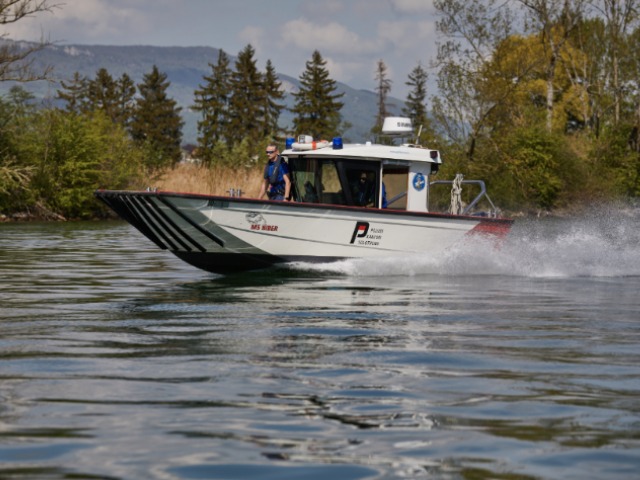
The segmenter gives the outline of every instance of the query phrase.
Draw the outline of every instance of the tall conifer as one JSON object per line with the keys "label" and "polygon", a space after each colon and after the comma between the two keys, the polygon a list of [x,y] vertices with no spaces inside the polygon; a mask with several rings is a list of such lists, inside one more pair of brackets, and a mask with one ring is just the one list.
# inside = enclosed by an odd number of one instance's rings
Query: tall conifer
{"label": "tall conifer", "polygon": [[281,83],[278,79],[277,73],[270,60],[267,60],[266,69],[264,77],[264,85],[266,106],[264,112],[264,131],[263,136],[277,136],[278,130],[278,122],[281,111],[285,108],[285,104],[278,103],[284,99],[284,92],[281,87]]}
{"label": "tall conifer", "polygon": [[329,139],[340,133],[341,116],[340,111],[344,104],[338,100],[343,97],[344,93],[336,94],[336,81],[330,78],[326,66],[326,62],[317,50],[312,53],[312,59],[306,62],[306,69],[300,77],[300,90],[294,93],[295,105],[292,110],[295,116],[293,122],[295,132],[309,134],[318,139],[323,138]]}
{"label": "tall conifer", "polygon": [[115,114],[115,121],[127,128],[130,126],[134,112],[135,104],[136,86],[134,82],[128,74],[124,73],[119,79],[115,81],[115,104],[114,108]]}
{"label": "tall conifer", "polygon": [[170,84],[165,73],[161,73],[155,64],[151,72],[143,76],[143,82],[138,85],[140,95],[137,99],[134,118],[131,127],[132,138],[146,147],[148,155],[148,166],[153,168],[168,166],[180,160],[181,154],[180,145],[182,137],[182,130],[183,123],[180,116],[181,108],[176,106],[176,101],[167,96],[167,90]]}
{"label": "tall conifer", "polygon": [[228,121],[229,100],[231,93],[231,73],[229,56],[223,50],[219,50],[217,65],[209,64],[211,71],[211,75],[203,77],[204,83],[195,92],[195,103],[193,107],[194,111],[200,112],[201,118],[197,123],[198,135],[198,157],[206,162],[211,162],[213,155],[213,151],[217,143],[224,140]]}
{"label": "tall conifer", "polygon": [[387,100],[388,95],[391,90],[392,81],[387,76],[387,67],[383,60],[378,60],[376,67],[376,73],[375,78],[376,84],[375,91],[377,95],[377,114],[375,124],[372,129],[372,133],[380,133],[381,131],[384,120],[389,114]]}
{"label": "tall conifer", "polygon": [[90,110],[101,110],[105,112],[109,118],[116,122],[118,118],[118,105],[116,89],[116,83],[111,75],[106,68],[100,68],[97,72],[95,78],[89,81],[88,89]]}
{"label": "tall conifer", "polygon": [[431,134],[431,127],[427,116],[426,101],[427,94],[426,85],[428,76],[421,64],[418,64],[408,76],[408,81],[404,84],[412,88],[408,94],[402,113],[411,119],[414,128],[422,127],[422,131],[421,138]]}
{"label": "tall conifer", "polygon": [[87,112],[89,108],[89,80],[86,76],[82,76],[76,70],[70,82],[60,81],[61,89],[57,91],[56,96],[57,99],[63,101],[65,104],[65,109],[69,112],[73,112],[78,114]]}
{"label": "tall conifer", "polygon": [[235,63],[235,70],[231,75],[231,96],[229,104],[229,123],[226,135],[228,144],[231,148],[246,138],[252,144],[263,138],[265,121],[266,97],[264,86],[264,75],[256,68],[256,61],[254,57],[255,51],[251,45],[247,45],[239,54]]}

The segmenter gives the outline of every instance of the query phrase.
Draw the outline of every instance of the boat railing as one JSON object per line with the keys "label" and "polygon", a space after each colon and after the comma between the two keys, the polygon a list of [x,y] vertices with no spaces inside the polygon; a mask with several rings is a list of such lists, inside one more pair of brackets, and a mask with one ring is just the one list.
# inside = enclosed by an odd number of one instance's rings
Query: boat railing
{"label": "boat railing", "polygon": [[[475,185],[479,186],[480,190],[476,197],[467,205],[463,209],[459,214],[467,215],[489,216],[487,217],[495,218],[499,216],[500,211],[494,204],[487,193],[484,181],[480,180],[462,180],[461,185]],[[484,197],[492,208],[487,212],[473,212],[476,207]],[[397,194],[388,200],[388,205],[391,205],[407,196],[407,192],[406,191]],[[453,187],[455,181],[451,180],[437,180],[430,182],[430,186],[439,185],[449,185]]]}
{"label": "boat railing", "polygon": [[[459,214],[466,215],[471,215],[478,204],[484,197],[492,208],[487,212],[479,212],[474,214],[492,217],[494,218],[498,216],[499,211],[493,203],[487,193],[484,181],[480,180],[463,180],[459,183],[463,185],[475,185],[479,186],[480,190],[476,197],[467,205],[463,209]],[[454,180],[436,180],[429,183],[431,186],[438,185],[451,185],[453,188]]]}

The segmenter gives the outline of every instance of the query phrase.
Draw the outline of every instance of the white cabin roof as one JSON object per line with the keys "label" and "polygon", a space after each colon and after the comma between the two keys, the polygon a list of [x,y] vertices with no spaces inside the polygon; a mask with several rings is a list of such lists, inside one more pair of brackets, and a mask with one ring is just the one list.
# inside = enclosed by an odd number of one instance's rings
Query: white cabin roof
{"label": "white cabin roof", "polygon": [[399,145],[363,144],[344,144],[343,148],[339,149],[334,149],[330,143],[327,147],[308,150],[304,150],[293,148],[284,150],[281,154],[287,157],[302,157],[306,156],[319,157],[329,157],[350,158],[375,161],[387,160],[432,163],[441,164],[442,160],[440,156],[439,151],[412,145]]}

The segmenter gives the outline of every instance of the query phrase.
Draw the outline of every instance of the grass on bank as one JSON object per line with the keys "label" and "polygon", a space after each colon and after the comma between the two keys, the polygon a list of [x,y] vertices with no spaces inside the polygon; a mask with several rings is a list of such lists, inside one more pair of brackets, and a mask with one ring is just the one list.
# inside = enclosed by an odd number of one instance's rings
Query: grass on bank
{"label": "grass on bank", "polygon": [[231,190],[242,190],[242,197],[253,198],[258,196],[262,180],[263,166],[261,165],[250,168],[243,168],[233,169],[227,166],[221,166],[207,167],[190,163],[181,163],[172,169],[162,173],[159,177],[148,181],[148,186],[163,191],[168,191],[216,195],[229,195]]}

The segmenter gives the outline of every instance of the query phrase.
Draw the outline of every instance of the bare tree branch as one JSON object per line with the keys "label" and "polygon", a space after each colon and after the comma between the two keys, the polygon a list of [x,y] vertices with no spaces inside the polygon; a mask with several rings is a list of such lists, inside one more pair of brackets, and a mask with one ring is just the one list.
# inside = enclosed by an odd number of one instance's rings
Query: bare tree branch
{"label": "bare tree branch", "polygon": [[[15,42],[7,38],[7,34],[3,32],[0,36],[0,81],[16,81],[23,82],[48,79],[53,67],[46,67],[40,71],[36,71],[33,67],[33,59],[32,54],[50,45],[51,42],[43,38],[38,42]],[[51,12],[60,5],[52,4],[50,0],[0,0],[0,25],[12,24],[41,12]]]}

